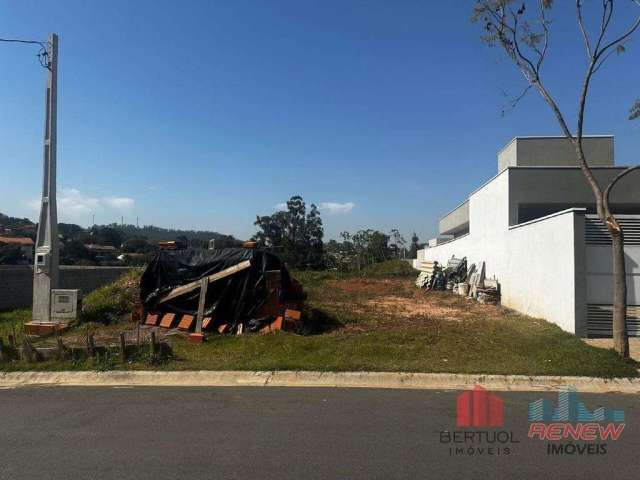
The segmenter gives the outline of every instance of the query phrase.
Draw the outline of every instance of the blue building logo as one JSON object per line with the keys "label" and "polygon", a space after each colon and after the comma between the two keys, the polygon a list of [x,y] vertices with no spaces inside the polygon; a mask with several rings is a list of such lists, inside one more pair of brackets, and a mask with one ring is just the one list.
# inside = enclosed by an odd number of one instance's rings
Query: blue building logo
{"label": "blue building logo", "polygon": [[558,393],[558,407],[554,409],[552,404],[549,400],[539,399],[534,401],[529,404],[529,422],[611,422],[617,423],[625,421],[624,411],[612,409],[605,407],[599,407],[592,411],[587,408],[583,402],[579,401],[578,395],[576,391],[567,387]]}

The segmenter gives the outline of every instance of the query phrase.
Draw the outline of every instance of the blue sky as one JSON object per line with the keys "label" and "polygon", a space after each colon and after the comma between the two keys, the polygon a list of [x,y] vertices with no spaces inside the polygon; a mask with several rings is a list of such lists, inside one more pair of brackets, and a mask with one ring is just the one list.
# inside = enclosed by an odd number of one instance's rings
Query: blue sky
{"label": "blue sky", "polygon": [[[58,189],[61,220],[81,224],[118,222],[122,215],[126,222],[185,228],[211,229],[245,238],[253,234],[255,214],[268,214],[291,195],[301,194],[308,203],[322,204],[326,234],[330,239],[343,230],[399,228],[408,238],[414,229],[423,241],[436,234],[438,217],[461,202],[468,193],[496,172],[496,152],[515,135],[558,135],[560,131],[548,108],[533,92],[503,118],[504,92],[516,97],[524,85],[515,68],[494,49],[488,49],[479,42],[479,26],[469,23],[472,2],[309,0],[284,1],[88,1],[62,0],[58,2],[0,0],[0,38],[45,39],[51,30],[60,34]],[[38,64],[34,47],[0,43],[0,212],[37,218],[34,202],[40,195],[44,71]],[[626,121],[628,108],[640,94],[639,36],[598,75],[587,113],[586,133],[615,135],[617,164],[638,163],[640,124]],[[548,85],[572,120],[585,59],[572,8],[557,1],[552,43],[545,73]]]}

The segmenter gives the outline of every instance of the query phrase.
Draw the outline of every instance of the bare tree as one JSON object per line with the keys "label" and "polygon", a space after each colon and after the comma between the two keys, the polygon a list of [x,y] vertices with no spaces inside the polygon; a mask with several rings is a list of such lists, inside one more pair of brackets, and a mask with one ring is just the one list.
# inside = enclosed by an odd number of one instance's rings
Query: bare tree
{"label": "bare tree", "polygon": [[[603,188],[599,184],[586,160],[582,142],[585,108],[590,86],[594,76],[614,53],[624,53],[624,44],[640,26],[640,10],[632,16],[637,16],[624,32],[613,38],[608,38],[614,11],[614,0],[601,0],[602,13],[599,17],[599,27],[594,35],[590,34],[583,16],[583,0],[575,0],[575,12],[577,21],[586,53],[586,66],[578,101],[577,123],[575,132],[571,131],[560,108],[542,80],[541,71],[548,52],[551,22],[548,16],[553,5],[553,0],[525,1],[514,6],[513,0],[476,0],[472,20],[483,24],[485,32],[481,39],[490,46],[499,46],[516,65],[526,80],[527,86],[521,95],[513,101],[513,106],[531,89],[535,89],[550,107],[557,120],[564,135],[573,144],[579,165],[594,195],[597,214],[611,235],[613,262],[613,334],[615,349],[624,357],[629,357],[629,346],[626,325],[626,304],[627,296],[623,230],[610,210],[610,197],[612,189],[624,177],[640,167],[636,166],[623,170]],[[627,0],[628,5],[640,7],[640,0]],[[534,4],[531,14],[526,6]]]}

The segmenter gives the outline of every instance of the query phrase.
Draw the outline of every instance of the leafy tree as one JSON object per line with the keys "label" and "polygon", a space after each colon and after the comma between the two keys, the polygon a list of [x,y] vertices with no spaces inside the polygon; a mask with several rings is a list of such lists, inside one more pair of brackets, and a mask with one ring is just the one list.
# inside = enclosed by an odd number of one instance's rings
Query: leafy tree
{"label": "leafy tree", "polygon": [[398,229],[392,229],[390,232],[390,238],[393,242],[393,249],[397,258],[403,257],[406,253],[405,249],[406,241],[400,233]]}
{"label": "leafy tree", "polygon": [[357,269],[360,270],[365,266],[384,261],[390,258],[388,244],[389,236],[376,230],[368,229],[366,230],[360,230],[351,236],[355,253],[357,264]]}
{"label": "leafy tree", "polygon": [[0,244],[0,265],[15,265],[19,264],[23,262],[24,258],[22,251],[20,247],[15,245]]}
{"label": "leafy tree", "polygon": [[64,242],[61,246],[60,259],[60,263],[66,265],[76,265],[80,263],[85,265],[95,263],[92,258],[91,255],[80,240],[74,239]]}
{"label": "leafy tree", "polygon": [[121,232],[112,226],[92,226],[89,232],[89,241],[96,244],[101,245],[112,246],[118,248],[122,245],[124,238]]}
{"label": "leafy tree", "polygon": [[76,240],[85,241],[88,237],[86,230],[80,226],[75,224],[58,223],[58,233],[65,239],[71,240],[72,239]]}
{"label": "leafy tree", "polygon": [[[623,229],[611,211],[609,203],[610,193],[619,180],[640,166],[631,167],[616,175],[604,189],[600,186],[587,162],[583,148],[583,128],[587,99],[594,76],[614,53],[625,53],[625,43],[640,26],[640,11],[634,9],[640,6],[640,2],[635,0],[626,4],[630,10],[624,16],[633,21],[616,36],[608,39],[614,11],[614,0],[602,0],[600,20],[595,35],[591,35],[583,19],[583,0],[575,0],[576,19],[584,44],[587,62],[578,97],[576,131],[571,130],[564,114],[543,79],[542,70],[549,48],[551,21],[549,17],[553,6],[553,0],[524,1],[516,3],[512,0],[476,0],[472,21],[481,22],[485,32],[481,39],[490,47],[498,46],[516,66],[527,82],[524,92],[513,102],[513,106],[531,89],[537,91],[551,109],[564,135],[572,144],[580,167],[594,195],[597,214],[612,237],[613,277],[613,333],[615,349],[624,357],[629,357],[629,346],[626,325],[626,312],[627,292]],[[633,107],[630,117],[635,117],[639,112]]]}
{"label": "leafy tree", "polygon": [[304,263],[312,268],[320,268],[323,264],[323,240],[324,232],[319,210],[315,204],[312,204],[309,212],[306,217],[306,223],[304,226],[304,246],[305,256]]}
{"label": "leafy tree", "polygon": [[122,253],[151,253],[156,249],[143,237],[133,237],[124,241],[122,245]]}
{"label": "leafy tree", "polygon": [[[219,234],[214,238],[215,242],[215,249],[222,248],[228,248],[237,247],[241,246],[242,242],[241,242],[231,235],[223,235]],[[206,242],[208,247],[208,239]]]}
{"label": "leafy tree", "polygon": [[296,268],[310,268],[315,269],[323,267],[323,238],[324,232],[319,210],[313,203],[308,213],[302,196],[292,196],[286,204],[287,210],[279,211],[269,216],[257,216],[254,224],[258,229],[253,238],[261,247],[273,249],[284,261]]}

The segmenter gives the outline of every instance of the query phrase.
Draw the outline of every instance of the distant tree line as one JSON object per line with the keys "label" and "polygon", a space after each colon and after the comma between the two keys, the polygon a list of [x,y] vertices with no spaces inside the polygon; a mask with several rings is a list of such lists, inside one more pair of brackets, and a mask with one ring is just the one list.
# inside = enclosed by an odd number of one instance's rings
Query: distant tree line
{"label": "distant tree line", "polygon": [[[397,228],[387,233],[372,229],[366,229],[353,232],[341,232],[339,240],[324,241],[324,230],[320,211],[315,204],[307,205],[301,196],[292,196],[283,209],[266,216],[257,216],[254,224],[258,230],[252,238],[259,246],[276,254],[292,268],[297,269],[357,271],[370,265],[392,259],[414,259],[420,246],[417,235],[413,234],[409,245]],[[58,223],[60,242],[60,260],[63,265],[144,265],[149,261],[158,249],[158,241],[174,240],[187,247],[199,249],[208,249],[210,239],[215,240],[215,249],[241,246],[242,242],[232,236],[208,231],[180,230],[149,226],[121,225],[114,223],[107,225],[94,225],[88,228],[68,223]],[[3,232],[35,239],[37,225],[27,219],[18,219],[0,214],[0,236]],[[0,264],[25,263],[19,247],[0,244]],[[98,250],[86,247],[92,245],[114,248],[110,251]]]}
{"label": "distant tree line", "polygon": [[[189,247],[207,249],[211,239],[215,239],[215,248],[238,247],[242,242],[232,236],[209,231],[176,230],[151,226],[137,227],[133,225],[119,225],[114,223],[107,225],[94,225],[88,228],[68,223],[58,223],[58,231],[60,242],[60,262],[64,265],[145,265],[157,250],[157,241],[176,240]],[[37,225],[29,220],[12,217],[0,213],[0,235],[28,237],[35,241]],[[24,255],[19,247],[0,243],[0,264],[16,264],[25,263]],[[113,247],[113,253],[92,251],[87,245]],[[116,256],[124,254],[120,261]]]}
{"label": "distant tree line", "polygon": [[308,210],[306,204],[301,196],[292,196],[286,204],[286,208],[267,216],[257,216],[255,224],[258,230],[252,239],[257,242],[259,247],[268,249],[282,258],[290,267],[298,269],[335,269],[343,271],[361,270],[369,265],[396,258],[414,258],[419,247],[417,234],[413,234],[409,248],[405,239],[396,228],[387,233],[372,229],[360,230],[354,233],[344,232],[340,234],[340,241],[333,239],[323,243],[324,231],[319,209],[313,203]]}

